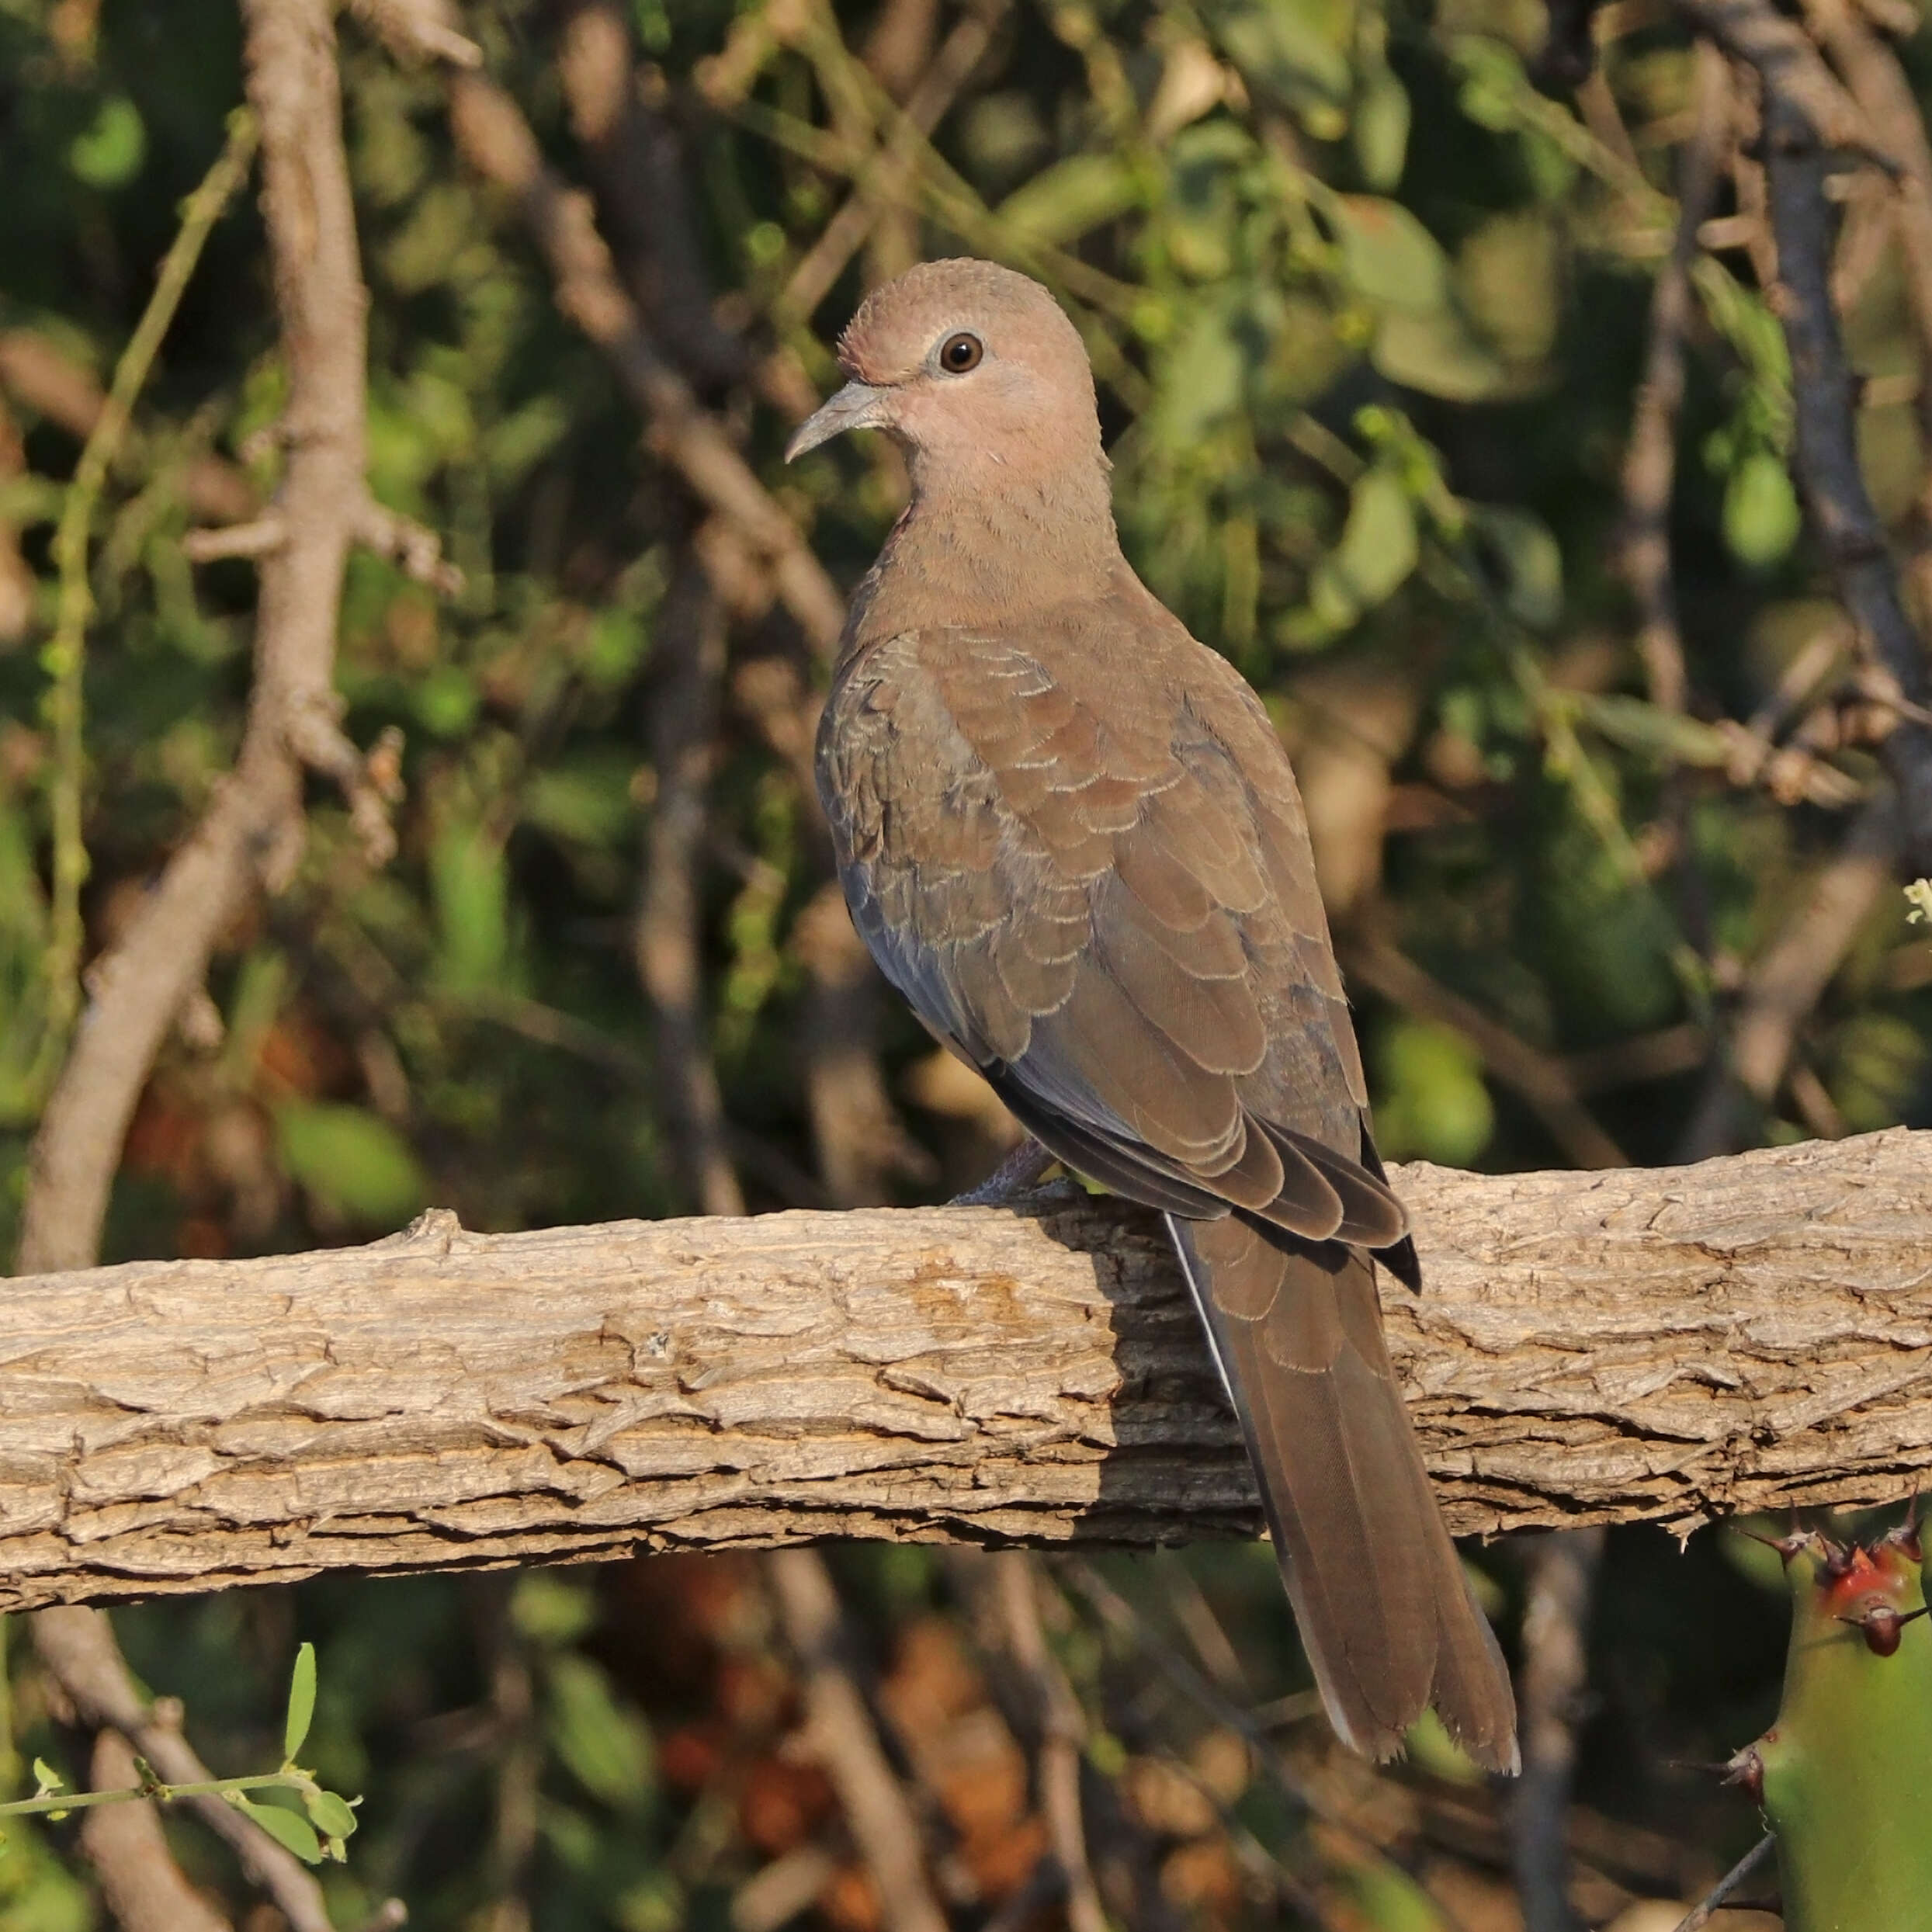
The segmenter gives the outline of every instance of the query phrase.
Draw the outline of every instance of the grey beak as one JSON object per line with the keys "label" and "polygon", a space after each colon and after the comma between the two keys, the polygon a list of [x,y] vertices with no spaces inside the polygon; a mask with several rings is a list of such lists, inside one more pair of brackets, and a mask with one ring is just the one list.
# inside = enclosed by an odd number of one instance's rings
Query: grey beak
{"label": "grey beak", "polygon": [[887,394],[883,389],[854,380],[839,390],[799,428],[785,449],[784,459],[787,463],[849,429],[882,427],[886,420]]}

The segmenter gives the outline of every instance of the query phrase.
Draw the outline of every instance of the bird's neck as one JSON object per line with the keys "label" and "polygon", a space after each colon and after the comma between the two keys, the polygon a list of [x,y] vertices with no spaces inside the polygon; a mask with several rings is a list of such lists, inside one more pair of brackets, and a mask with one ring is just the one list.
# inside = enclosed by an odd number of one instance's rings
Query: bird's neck
{"label": "bird's neck", "polygon": [[967,628],[994,625],[1076,598],[1103,596],[1126,567],[1115,525],[1105,459],[1096,447],[1091,455],[1032,470],[987,457],[969,466],[912,462],[912,498],[855,597],[845,637],[848,652],[885,637],[937,624]]}

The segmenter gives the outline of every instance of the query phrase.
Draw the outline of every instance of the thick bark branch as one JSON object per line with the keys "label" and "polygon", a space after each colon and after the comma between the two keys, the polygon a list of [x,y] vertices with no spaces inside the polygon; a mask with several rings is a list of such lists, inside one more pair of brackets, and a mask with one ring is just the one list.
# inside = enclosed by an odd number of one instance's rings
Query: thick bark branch
{"label": "thick bark branch", "polygon": [[[303,1576],[331,1567],[396,1571],[844,1536],[983,1541],[1157,1540],[1254,1531],[1247,1464],[1155,1224],[1064,1188],[1039,1196],[1032,1214],[961,1209],[630,1223],[494,1237],[463,1233],[445,1213],[374,1247],[241,1262],[146,1263],[14,1281],[0,1316],[0,1608]],[[1932,1134],[1897,1131],[1667,1170],[1486,1178],[1416,1166],[1397,1176],[1417,1217],[1429,1288],[1420,1299],[1384,1282],[1391,1345],[1452,1524],[1467,1532],[1653,1518],[1682,1526],[1734,1508],[1880,1503],[1909,1493],[1932,1466]]]}

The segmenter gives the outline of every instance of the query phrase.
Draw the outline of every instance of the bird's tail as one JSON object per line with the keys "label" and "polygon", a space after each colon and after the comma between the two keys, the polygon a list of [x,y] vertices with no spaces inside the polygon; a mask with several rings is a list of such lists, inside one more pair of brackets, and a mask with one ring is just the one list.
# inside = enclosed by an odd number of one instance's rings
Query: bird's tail
{"label": "bird's tail", "polygon": [[1511,1686],[1496,1641],[1472,1593],[1430,1487],[1386,1348],[1372,1260],[1365,1251],[1334,1242],[1313,1243],[1236,1213],[1212,1222],[1165,1218],[1243,1429],[1302,1642],[1331,1721],[1345,1742],[1377,1760],[1399,1753],[1407,1729],[1433,1705],[1452,1736],[1483,1767],[1513,1773],[1519,1766]]}

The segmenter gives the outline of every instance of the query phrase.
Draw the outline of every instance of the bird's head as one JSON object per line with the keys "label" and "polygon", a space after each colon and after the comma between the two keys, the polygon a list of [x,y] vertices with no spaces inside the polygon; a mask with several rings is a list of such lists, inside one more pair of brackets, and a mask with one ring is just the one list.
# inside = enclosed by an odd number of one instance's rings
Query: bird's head
{"label": "bird's head", "polygon": [[1079,335],[1050,293],[1031,279],[992,263],[963,258],[921,265],[869,295],[839,340],[839,363],[850,380],[798,429],[785,452],[788,462],[849,428],[882,428],[906,447],[917,471],[931,463],[971,473],[987,461],[1024,471],[1100,457],[1099,432],[1091,369]]}

